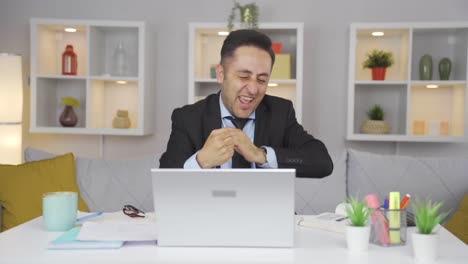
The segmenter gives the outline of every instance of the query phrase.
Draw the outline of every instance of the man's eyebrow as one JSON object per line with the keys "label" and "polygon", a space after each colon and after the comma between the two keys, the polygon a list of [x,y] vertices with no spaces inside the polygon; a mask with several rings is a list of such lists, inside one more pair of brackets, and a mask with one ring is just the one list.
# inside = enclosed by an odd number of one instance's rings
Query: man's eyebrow
{"label": "man's eyebrow", "polygon": [[253,73],[249,70],[239,70],[236,72],[240,73],[244,73],[251,74]]}
{"label": "man's eyebrow", "polygon": [[[246,70],[246,69],[244,70],[240,70],[236,71],[239,73],[243,73],[252,75],[253,74],[250,70]],[[267,73],[261,73],[256,76],[258,77],[269,77],[269,74]]]}

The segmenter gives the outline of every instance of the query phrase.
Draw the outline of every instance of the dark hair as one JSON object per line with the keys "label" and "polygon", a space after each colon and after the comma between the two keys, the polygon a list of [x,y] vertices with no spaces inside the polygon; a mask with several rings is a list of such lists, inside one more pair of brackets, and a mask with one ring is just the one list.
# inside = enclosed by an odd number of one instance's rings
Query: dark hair
{"label": "dark hair", "polygon": [[270,55],[272,63],[270,64],[273,66],[275,59],[275,54],[272,49],[272,43],[270,38],[265,34],[255,30],[249,29],[242,29],[240,30],[233,31],[225,38],[221,51],[221,64],[223,64],[227,58],[232,57],[236,49],[243,46],[252,46],[261,49],[265,51]]}

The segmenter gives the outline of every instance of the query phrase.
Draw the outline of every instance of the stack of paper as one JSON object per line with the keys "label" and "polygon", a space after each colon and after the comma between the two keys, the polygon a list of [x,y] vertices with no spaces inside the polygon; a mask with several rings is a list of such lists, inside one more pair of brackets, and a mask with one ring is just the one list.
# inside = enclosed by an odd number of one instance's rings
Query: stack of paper
{"label": "stack of paper", "polygon": [[345,226],[347,222],[347,218],[346,216],[333,213],[321,213],[323,214],[316,215],[304,216],[299,220],[298,225],[303,227],[320,229],[333,232],[341,233],[345,233]]}
{"label": "stack of paper", "polygon": [[102,241],[113,241],[117,240],[130,241],[152,241],[156,240],[155,224],[151,223],[143,222],[111,222],[105,223],[87,222],[83,224],[81,231],[78,235],[79,240],[93,241],[97,240]]}
{"label": "stack of paper", "polygon": [[[98,217],[89,218],[84,221],[81,226],[74,227],[56,239],[49,242],[48,249],[91,249],[120,248],[126,241],[154,241],[157,239],[156,234],[155,215],[148,212],[144,218],[131,218],[119,211],[114,213],[105,213]],[[84,213],[80,212],[79,217],[90,215],[89,213]]]}

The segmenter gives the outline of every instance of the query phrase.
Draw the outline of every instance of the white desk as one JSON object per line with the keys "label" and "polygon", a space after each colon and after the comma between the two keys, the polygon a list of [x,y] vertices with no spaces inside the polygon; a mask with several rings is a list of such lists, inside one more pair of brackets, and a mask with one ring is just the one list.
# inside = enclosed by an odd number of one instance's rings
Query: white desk
{"label": "white desk", "polygon": [[[408,229],[408,240],[406,246],[386,248],[371,244],[367,253],[354,255],[348,252],[344,235],[311,228],[296,227],[295,247],[290,249],[280,248],[174,248],[157,247],[154,243],[127,243],[121,249],[101,250],[46,250],[48,242],[59,236],[62,232],[46,232],[40,217],[0,234],[0,263],[63,263],[67,264],[78,263],[228,263],[335,263],[339,264],[348,263],[364,264],[369,263],[397,264],[414,263],[411,246],[411,233],[415,231],[411,228]],[[444,229],[439,230],[441,240],[438,263],[468,263],[468,246]]]}

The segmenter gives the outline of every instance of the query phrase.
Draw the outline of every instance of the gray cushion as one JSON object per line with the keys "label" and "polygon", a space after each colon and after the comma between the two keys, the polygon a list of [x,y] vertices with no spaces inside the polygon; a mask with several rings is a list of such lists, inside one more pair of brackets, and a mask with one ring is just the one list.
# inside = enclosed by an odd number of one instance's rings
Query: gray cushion
{"label": "gray cushion", "polygon": [[[151,173],[149,169],[159,167],[158,160],[158,155],[129,160],[111,160],[75,158],[76,173],[77,181],[81,195],[91,211],[115,212],[121,210],[124,204],[131,204],[144,211],[154,211],[152,192]],[[54,154],[41,151],[26,147],[24,155],[27,162],[54,157]]]}
{"label": "gray cushion", "polygon": [[330,176],[320,179],[296,178],[296,197],[295,202],[296,212],[299,214],[317,214],[325,212],[334,212],[337,205],[345,201],[346,197],[346,160],[347,156],[346,149],[337,155],[331,155],[334,164],[334,168],[333,172]]}
{"label": "gray cushion", "polygon": [[54,157],[58,155],[46,152],[31,148],[30,149],[29,147],[24,150],[24,160],[27,162],[36,161],[45,159],[49,159]]}
{"label": "gray cushion", "polygon": [[[419,158],[406,156],[382,155],[358,151],[350,149],[348,152],[348,195],[355,195],[358,193],[362,196],[371,193],[376,193],[381,202],[390,191],[399,191],[402,196],[408,193],[414,198],[422,199],[429,197],[434,201],[444,201],[442,211],[455,210],[466,192],[468,191],[468,157],[454,158],[442,157],[444,158]],[[408,208],[412,212],[411,202]]]}

